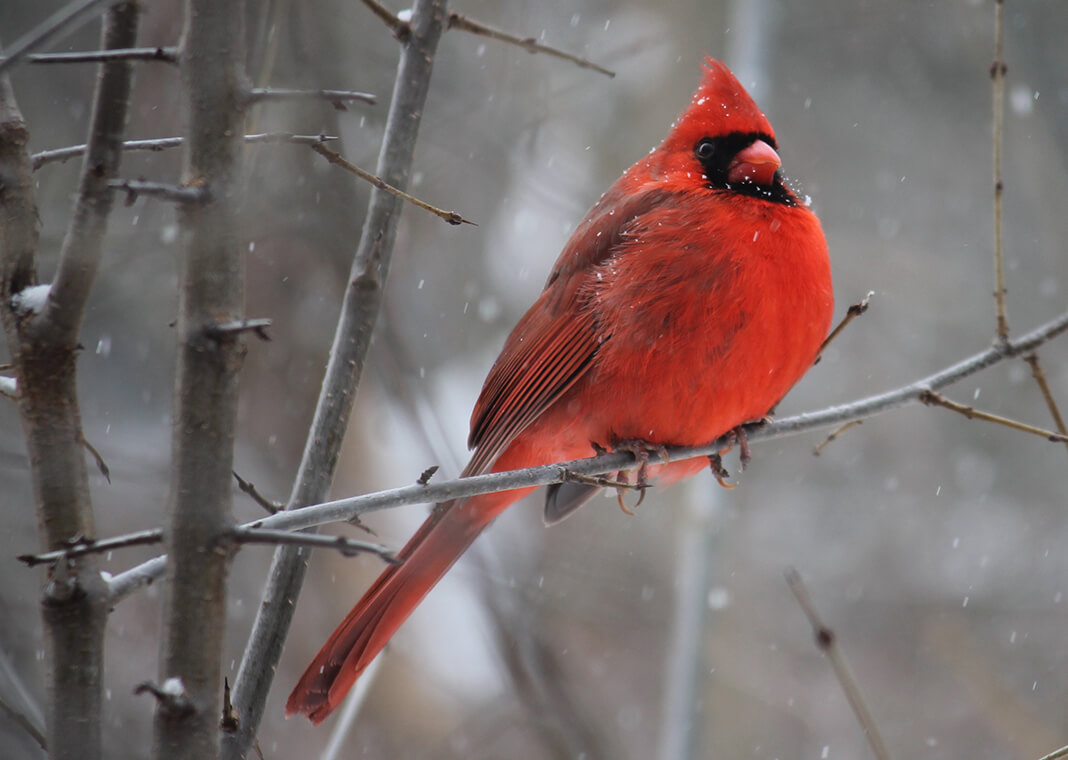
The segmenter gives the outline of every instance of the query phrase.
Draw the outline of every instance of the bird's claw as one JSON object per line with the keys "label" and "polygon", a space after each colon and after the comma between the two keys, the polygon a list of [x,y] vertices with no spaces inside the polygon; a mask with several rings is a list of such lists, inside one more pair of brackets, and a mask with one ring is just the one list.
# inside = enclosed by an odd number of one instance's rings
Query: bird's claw
{"label": "bird's claw", "polygon": [[[617,500],[621,509],[627,514],[634,515],[633,509],[639,507],[644,499],[646,491],[651,485],[648,481],[648,471],[650,454],[655,453],[666,463],[670,460],[666,448],[663,444],[658,444],[638,439],[625,439],[615,443],[613,451],[628,451],[635,457],[637,464],[636,482],[630,485],[629,474],[625,471],[619,471],[616,479],[626,484],[626,488],[617,488]],[[624,499],[624,491],[629,490],[638,490],[639,498],[633,508],[627,508]]]}

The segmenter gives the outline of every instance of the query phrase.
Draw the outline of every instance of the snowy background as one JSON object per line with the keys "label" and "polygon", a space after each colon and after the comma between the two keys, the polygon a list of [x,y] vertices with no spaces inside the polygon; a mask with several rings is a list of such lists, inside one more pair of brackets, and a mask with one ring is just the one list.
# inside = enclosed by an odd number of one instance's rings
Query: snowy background
{"label": "snowy background", "polygon": [[[797,566],[840,641],[895,757],[1035,759],[1068,742],[1068,524],[1065,447],[934,409],[915,407],[866,421],[813,457],[821,433],[759,445],[738,489],[722,492],[707,474],[668,492],[653,492],[633,518],[605,498],[553,529],[542,528],[538,496],[509,510],[396,637],[342,755],[355,758],[648,758],[665,755],[679,723],[692,719],[691,757],[856,758],[867,753],[863,736],[782,575]],[[410,483],[431,463],[451,477],[463,465],[469,411],[504,336],[536,294],[569,233],[605,187],[660,139],[697,84],[705,52],[735,66],[777,129],[785,171],[811,197],[831,245],[839,313],[872,289],[874,301],[778,409],[783,415],[850,400],[909,382],[988,346],[993,335],[991,129],[992,2],[787,2],[464,1],[455,8],[479,20],[586,56],[618,72],[616,79],[456,31],[443,37],[415,160],[412,192],[479,223],[453,228],[411,207],[404,212],[381,320],[333,492],[340,497]],[[252,342],[244,372],[238,471],[265,493],[284,501],[304,442],[368,190],[305,148],[274,145],[247,152],[248,316],[273,318],[271,343]],[[82,336],[81,399],[86,435],[111,466],[112,484],[91,474],[100,536],[160,525],[167,490],[177,257],[175,212],[166,204],[143,198],[117,210]],[[1005,241],[1010,325],[1018,335],[1066,308],[1068,222],[1068,14],[1061,2],[1014,0],[1006,5]],[[260,105],[248,129],[339,134],[348,159],[374,168],[398,49],[384,28],[358,1],[291,2],[269,85],[370,90],[380,95],[378,107]],[[41,701],[39,587],[43,571],[25,569],[13,557],[38,545],[21,430],[13,404],[0,403],[0,697],[31,715]],[[265,758],[313,757],[331,729],[282,719],[283,700],[308,659],[380,569],[378,561],[316,555],[259,736]],[[153,704],[130,694],[134,684],[157,675],[158,587],[121,603],[109,626],[107,753],[116,758],[146,755]],[[12,78],[36,151],[84,142],[94,68],[21,66]],[[1024,363],[1000,365],[946,392],[952,399],[1049,427],[1049,416]],[[178,72],[149,62],[138,69],[130,138],[178,134]],[[44,282],[62,239],[79,166],[75,160],[38,171]],[[235,671],[271,553],[248,547],[235,560],[228,659]],[[681,679],[669,677],[681,613],[700,624],[700,637],[684,671],[697,696],[668,711]],[[147,2],[142,45],[173,45],[181,25],[177,2]],[[7,44],[62,3],[21,1],[0,4],[0,33]],[[384,542],[399,547],[426,513],[418,505],[368,519]],[[121,175],[174,181],[180,157],[176,154],[129,154]],[[1068,353],[1063,339],[1040,352],[1056,394],[1068,406]],[[0,717],[0,743],[13,758],[38,756],[26,738]],[[98,32],[89,26],[56,49],[92,49]],[[128,549],[107,559],[114,573],[151,554]],[[237,518],[256,518],[259,507],[237,494]],[[680,565],[702,570],[680,585]],[[254,31],[264,4],[249,2]]]}

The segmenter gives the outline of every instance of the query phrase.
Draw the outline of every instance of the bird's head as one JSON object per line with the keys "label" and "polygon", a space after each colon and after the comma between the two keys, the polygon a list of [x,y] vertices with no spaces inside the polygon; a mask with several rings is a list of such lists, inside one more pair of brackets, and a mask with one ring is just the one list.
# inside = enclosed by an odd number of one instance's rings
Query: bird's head
{"label": "bird's head", "polygon": [[715,190],[728,190],[768,200],[794,204],[797,198],[783,185],[779,170],[781,165],[773,128],[765,116],[724,63],[708,57],[703,78],[688,108],[677,120],[666,139],[658,149],[663,168],[675,179],[686,179]]}

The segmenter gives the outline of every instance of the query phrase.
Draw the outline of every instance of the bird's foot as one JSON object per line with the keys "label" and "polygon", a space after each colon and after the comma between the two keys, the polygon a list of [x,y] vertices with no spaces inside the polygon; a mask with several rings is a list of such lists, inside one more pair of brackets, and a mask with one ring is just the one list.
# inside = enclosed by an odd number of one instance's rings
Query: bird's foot
{"label": "bird's foot", "polygon": [[648,481],[648,471],[650,454],[657,454],[666,464],[669,460],[666,447],[662,444],[651,443],[640,439],[625,439],[614,443],[613,451],[628,451],[634,456],[637,464],[636,483],[630,484],[628,471],[620,471],[617,475],[617,480],[627,484],[626,488],[617,488],[617,498],[620,508],[628,514],[634,514],[631,508],[627,507],[624,500],[625,489],[639,490],[639,497],[633,509],[637,508],[644,500],[646,489],[651,485]]}
{"label": "bird's foot", "polygon": [[724,488],[731,489],[735,488],[737,484],[733,484],[726,482],[726,478],[730,478],[730,474],[723,465],[720,453],[714,453],[708,455],[710,469],[713,475],[720,486]]}

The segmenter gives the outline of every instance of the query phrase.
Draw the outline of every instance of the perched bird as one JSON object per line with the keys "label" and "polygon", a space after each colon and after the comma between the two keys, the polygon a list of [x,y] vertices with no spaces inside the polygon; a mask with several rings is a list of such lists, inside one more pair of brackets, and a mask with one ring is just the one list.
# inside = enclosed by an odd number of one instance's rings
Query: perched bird
{"label": "perched bird", "polygon": [[[662,143],[623,173],[587,214],[564,248],[540,296],[515,326],[486,380],[472,416],[469,444],[475,451],[463,475],[509,470],[586,457],[603,448],[633,451],[640,462],[665,445],[694,446],[709,443],[746,422],[764,417],[811,366],[829,329],[834,304],[827,245],[817,218],[782,181],[776,139],[770,123],[724,64],[708,58],[701,85]],[[287,715],[302,713],[317,725],[336,709],[351,686],[427,594],[471,543],[505,508],[534,489],[527,488],[440,503],[399,554],[402,563],[387,568],[345,618],[307,668],[286,702]],[[549,488],[545,511],[547,523],[562,519],[600,490],[596,484],[566,483]],[[708,464],[705,458],[640,468],[639,478],[655,476],[665,484],[693,474]]]}

